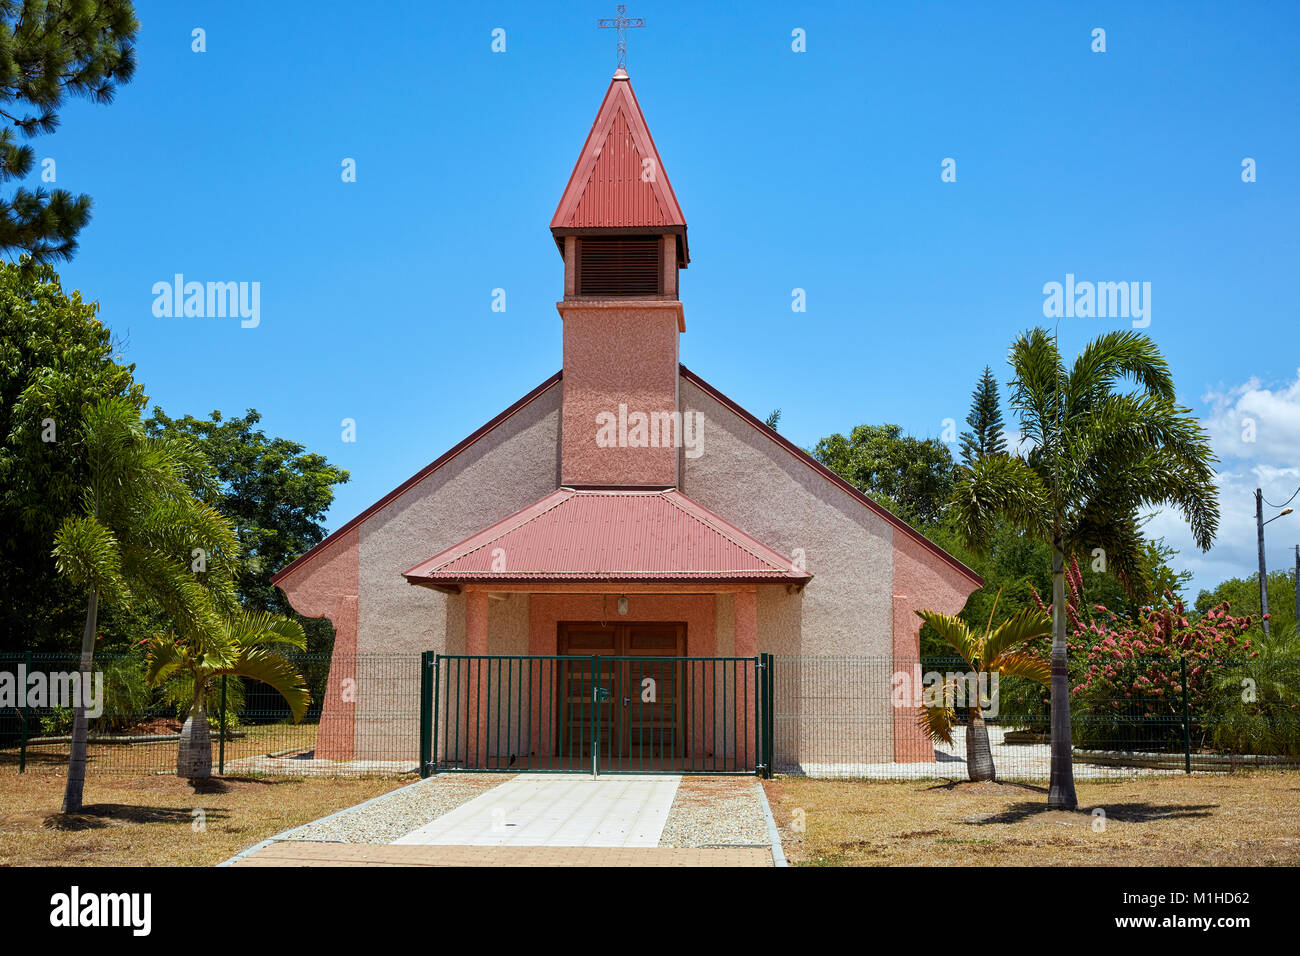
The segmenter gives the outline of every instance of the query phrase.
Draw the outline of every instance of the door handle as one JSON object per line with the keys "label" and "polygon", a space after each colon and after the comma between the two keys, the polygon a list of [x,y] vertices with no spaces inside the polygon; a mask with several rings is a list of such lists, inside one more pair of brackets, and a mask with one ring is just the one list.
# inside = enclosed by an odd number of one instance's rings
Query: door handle
{"label": "door handle", "polygon": [[624,700],[624,704],[625,708],[629,705],[630,701],[630,697],[625,697]]}

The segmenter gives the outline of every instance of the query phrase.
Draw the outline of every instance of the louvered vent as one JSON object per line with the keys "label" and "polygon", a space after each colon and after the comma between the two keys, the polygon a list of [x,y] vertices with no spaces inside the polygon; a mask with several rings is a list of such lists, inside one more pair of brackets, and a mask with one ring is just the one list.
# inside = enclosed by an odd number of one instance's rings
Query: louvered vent
{"label": "louvered vent", "polygon": [[660,236],[588,236],[577,239],[577,264],[576,293],[581,296],[628,297],[660,295],[661,291]]}

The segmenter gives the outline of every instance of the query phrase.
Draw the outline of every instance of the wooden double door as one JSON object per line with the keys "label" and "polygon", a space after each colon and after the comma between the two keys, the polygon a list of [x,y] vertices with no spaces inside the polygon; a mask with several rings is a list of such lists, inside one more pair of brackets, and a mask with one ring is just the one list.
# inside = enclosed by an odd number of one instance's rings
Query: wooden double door
{"label": "wooden double door", "polygon": [[666,769],[686,757],[684,685],[688,678],[685,672],[686,624],[678,622],[643,622],[620,624],[560,622],[558,628],[558,654],[575,658],[565,668],[567,675],[557,699],[557,752],[585,760],[599,747],[600,765],[610,770]]}

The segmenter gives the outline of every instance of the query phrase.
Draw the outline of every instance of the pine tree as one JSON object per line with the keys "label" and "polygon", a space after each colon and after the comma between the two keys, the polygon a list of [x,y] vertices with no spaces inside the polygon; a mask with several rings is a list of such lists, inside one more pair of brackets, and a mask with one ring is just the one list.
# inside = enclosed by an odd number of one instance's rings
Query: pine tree
{"label": "pine tree", "polygon": [[973,431],[960,434],[961,451],[963,463],[970,467],[975,461],[992,456],[1006,454],[1002,415],[1000,410],[997,384],[990,367],[986,366],[982,377],[973,393],[971,410],[965,421]]}
{"label": "pine tree", "polygon": [[[135,66],[134,43],[138,26],[131,0],[0,0],[0,183],[23,179],[31,172],[36,155],[31,147],[18,141],[54,131],[59,123],[58,109],[70,94],[102,104],[111,103],[118,83],[130,82]],[[19,186],[11,197],[0,197],[0,253],[27,253],[35,263],[70,258],[77,248],[77,237],[90,218],[92,201],[88,195],[75,195],[63,189],[29,189]]]}

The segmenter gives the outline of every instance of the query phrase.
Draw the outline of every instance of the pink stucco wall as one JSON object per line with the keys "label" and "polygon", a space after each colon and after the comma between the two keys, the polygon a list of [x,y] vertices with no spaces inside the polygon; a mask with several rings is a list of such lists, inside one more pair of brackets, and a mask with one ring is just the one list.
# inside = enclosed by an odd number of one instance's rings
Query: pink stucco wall
{"label": "pink stucco wall", "polygon": [[335,638],[318,733],[315,758],[336,760],[350,759],[354,754],[359,574],[357,529],[353,529],[329,544],[324,552],[313,557],[310,574],[295,575],[281,581],[280,585],[293,608],[306,617],[327,617],[335,627]]}
{"label": "pink stucco wall", "polygon": [[[911,676],[920,669],[919,634],[923,621],[914,613],[923,608],[947,614],[957,614],[976,587],[970,579],[940,559],[919,542],[905,534],[895,532],[893,546],[893,645],[894,673]],[[910,706],[894,709],[894,760],[900,762],[931,762],[935,759],[933,745],[918,724],[919,708]]]}
{"label": "pink stucco wall", "polygon": [[604,413],[618,414],[621,403],[629,413],[671,413],[677,411],[679,303],[646,303],[566,301],[557,304],[564,321],[563,352],[564,357],[561,479],[565,485],[676,485],[677,477],[678,447],[601,447],[597,441],[597,416]]}
{"label": "pink stucco wall", "polygon": [[[276,582],[299,614],[330,617],[337,632],[317,755],[334,759],[408,759],[412,753],[409,740],[418,734],[418,706],[403,706],[404,693],[415,699],[417,687],[401,688],[393,672],[398,655],[414,661],[421,650],[452,652],[464,647],[464,598],[407,585],[401,571],[554,490],[558,483],[560,390],[558,379],[545,386],[447,459],[412,479],[402,491],[378,503],[350,527],[286,571]],[[341,693],[345,679],[352,692],[345,701]]]}
{"label": "pink stucco wall", "polygon": [[[673,456],[682,469],[678,486],[691,497],[783,553],[799,551],[816,577],[804,591],[761,585],[753,599],[736,595],[630,595],[629,621],[686,621],[691,656],[769,651],[810,660],[845,656],[879,663],[839,689],[839,699],[853,702],[855,725],[873,728],[848,754],[838,744],[855,732],[852,720],[836,726],[836,713],[819,710],[824,694],[813,669],[803,683],[789,665],[783,689],[802,701],[779,729],[781,752],[805,761],[932,760],[934,751],[916,726],[915,712],[893,713],[888,687],[878,671],[910,670],[918,658],[919,607],[956,613],[975,586],[971,579],[822,476],[687,380],[654,398],[705,416],[703,457]],[[279,582],[295,608],[304,614],[329,616],[338,631],[317,755],[333,758],[410,756],[372,752],[377,742],[403,742],[419,731],[414,710],[398,721],[391,696],[371,695],[352,655],[467,651],[466,598],[406,585],[400,571],[554,490],[568,448],[560,430],[561,414],[585,416],[581,389],[566,368],[563,395],[560,382],[322,549]],[[557,622],[601,620],[599,595],[516,594],[489,603],[488,654],[554,654]],[[577,322],[621,319],[619,310],[588,310]],[[361,693],[358,702],[343,701],[342,685],[352,677]],[[618,623],[614,600],[610,598],[605,619]],[[581,427],[594,439],[594,413]],[[608,472],[585,472],[586,478],[610,478]],[[667,323],[650,336],[669,336]]]}
{"label": "pink stucco wall", "polygon": [[[919,620],[914,611],[925,607],[956,614],[976,582],[848,491],[817,473],[765,431],[713,398],[689,379],[682,379],[682,410],[696,410],[706,419],[704,455],[682,462],[681,489],[689,496],[781,552],[799,553],[815,580],[795,595],[778,588],[759,588],[758,649],[800,659],[786,662],[781,686],[784,721],[777,728],[779,754],[802,763],[874,763],[892,760],[933,761],[933,748],[916,725],[916,712],[897,713],[889,690],[890,673],[919,663]],[[828,698],[823,682],[834,667],[835,699]],[[818,664],[820,658],[843,658],[842,665]]]}

